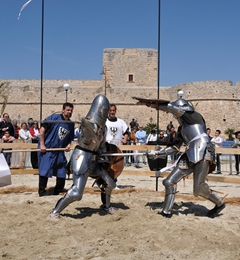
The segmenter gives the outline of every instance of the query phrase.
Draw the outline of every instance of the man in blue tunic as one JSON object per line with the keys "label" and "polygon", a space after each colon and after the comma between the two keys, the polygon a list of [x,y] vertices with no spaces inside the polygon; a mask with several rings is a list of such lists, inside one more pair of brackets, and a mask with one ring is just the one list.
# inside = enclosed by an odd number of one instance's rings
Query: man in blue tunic
{"label": "man in blue tunic", "polygon": [[74,123],[71,123],[70,119],[72,115],[73,111],[73,104],[67,102],[63,104],[62,110],[62,114],[53,114],[47,117],[43,122],[40,129],[40,139],[38,145],[40,152],[38,152],[39,178],[39,191],[38,189],[39,196],[44,196],[48,195],[46,191],[47,183],[49,178],[56,175],[56,185],[54,189],[54,195],[58,195],[63,189],[65,184],[66,172],[66,167],[67,161],[64,152],[64,150],[60,151],[47,151],[47,149],[52,148],[65,148],[65,152],[69,152],[71,143],[74,138]]}

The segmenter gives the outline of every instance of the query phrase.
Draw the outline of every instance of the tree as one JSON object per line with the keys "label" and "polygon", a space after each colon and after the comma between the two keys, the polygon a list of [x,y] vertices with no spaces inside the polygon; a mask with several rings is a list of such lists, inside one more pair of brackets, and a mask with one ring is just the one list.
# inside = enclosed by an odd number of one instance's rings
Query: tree
{"label": "tree", "polygon": [[1,83],[0,84],[0,101],[2,98],[3,102],[2,100],[2,106],[0,111],[0,115],[2,115],[4,112],[6,108],[8,101],[8,97],[10,88],[9,86],[10,82],[3,82]]}
{"label": "tree", "polygon": [[235,130],[232,128],[227,128],[224,133],[227,135],[228,135],[228,139],[226,140],[230,141],[233,141],[234,139],[233,134],[234,136]]}
{"label": "tree", "polygon": [[145,130],[147,134],[150,134],[153,129],[157,130],[155,129],[157,129],[157,124],[153,123],[148,123],[143,129]]}

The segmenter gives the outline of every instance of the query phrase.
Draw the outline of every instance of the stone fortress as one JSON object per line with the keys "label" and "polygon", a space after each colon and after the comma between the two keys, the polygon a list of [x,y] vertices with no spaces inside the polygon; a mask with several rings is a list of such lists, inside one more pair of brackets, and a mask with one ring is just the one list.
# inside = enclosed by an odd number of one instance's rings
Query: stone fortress
{"label": "stone fortress", "polygon": [[[157,111],[144,106],[136,105],[136,100],[132,99],[132,96],[136,96],[150,98],[157,98],[158,93],[157,80],[157,50],[153,49],[139,49],[109,48],[103,50],[103,57],[102,80],[43,80],[42,87],[42,119],[51,114],[57,112],[61,112],[62,105],[66,100],[66,93],[63,86],[66,83],[70,84],[70,88],[67,93],[68,101],[75,105],[72,120],[77,121],[86,115],[95,96],[101,93],[106,95],[110,102],[117,104],[117,116],[123,119],[128,123],[134,118],[141,124],[145,125],[150,122],[157,123]],[[159,91],[159,98],[174,101],[178,98],[177,93],[180,89],[184,91],[184,98],[190,101],[198,112],[204,116],[207,126],[212,129],[212,136],[216,129],[220,129],[224,138],[224,131],[228,128],[233,128],[235,131],[240,130],[239,122],[240,94],[240,81],[234,87],[231,81],[227,80],[216,81],[191,82],[172,86],[160,86]],[[40,80],[29,80],[25,79],[17,80],[6,80],[2,79],[0,82],[9,82],[10,90],[8,94],[8,102],[4,112],[9,113],[11,119],[17,118],[19,122],[26,121],[30,116],[36,120],[40,120],[40,108],[41,84]],[[159,111],[159,128],[165,130],[167,125],[171,120],[176,127],[179,125],[171,114],[167,114]],[[1,96],[0,101],[2,103]]]}

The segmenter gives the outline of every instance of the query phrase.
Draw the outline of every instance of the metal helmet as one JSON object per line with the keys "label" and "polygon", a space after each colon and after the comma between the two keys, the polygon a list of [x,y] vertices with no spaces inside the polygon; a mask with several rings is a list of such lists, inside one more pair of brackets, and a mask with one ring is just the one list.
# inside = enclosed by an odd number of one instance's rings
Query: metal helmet
{"label": "metal helmet", "polygon": [[170,104],[172,104],[172,105],[180,108],[184,111],[190,111],[190,112],[192,111],[193,113],[194,109],[192,105],[190,105],[190,103],[186,100],[182,98],[182,97],[184,93],[183,91],[179,91],[178,94],[179,95],[179,99],[178,99]]}
{"label": "metal helmet", "polygon": [[93,101],[90,109],[86,117],[88,117],[98,125],[103,127],[105,125],[108,115],[110,107],[109,100],[104,95],[100,94],[99,95],[95,97]]}

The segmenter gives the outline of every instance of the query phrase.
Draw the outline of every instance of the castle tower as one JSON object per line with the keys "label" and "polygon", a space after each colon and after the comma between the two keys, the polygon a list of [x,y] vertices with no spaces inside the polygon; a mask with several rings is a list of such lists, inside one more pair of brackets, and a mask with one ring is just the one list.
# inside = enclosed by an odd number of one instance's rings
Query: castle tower
{"label": "castle tower", "polygon": [[130,48],[132,49],[124,48],[108,48],[104,49],[103,56],[103,73],[102,71],[103,78],[103,82],[102,87],[106,86],[117,87],[129,87],[133,86],[138,87],[138,86],[145,87],[153,87],[157,86],[157,50],[153,49],[138,49]]}

